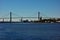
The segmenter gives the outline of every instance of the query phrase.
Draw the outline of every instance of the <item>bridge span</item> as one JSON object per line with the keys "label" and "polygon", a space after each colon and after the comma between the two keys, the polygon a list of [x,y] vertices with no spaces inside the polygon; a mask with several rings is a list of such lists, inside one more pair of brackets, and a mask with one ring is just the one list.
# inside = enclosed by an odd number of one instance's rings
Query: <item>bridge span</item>
{"label": "bridge span", "polygon": [[60,18],[56,18],[46,17],[42,17],[40,16],[40,12],[38,12],[38,16],[36,17],[12,17],[12,12],[10,12],[10,17],[8,17],[0,18],[0,23],[4,22],[2,23],[7,22],[29,22],[33,23],[31,22],[38,23],[54,23],[59,22],[60,24]]}

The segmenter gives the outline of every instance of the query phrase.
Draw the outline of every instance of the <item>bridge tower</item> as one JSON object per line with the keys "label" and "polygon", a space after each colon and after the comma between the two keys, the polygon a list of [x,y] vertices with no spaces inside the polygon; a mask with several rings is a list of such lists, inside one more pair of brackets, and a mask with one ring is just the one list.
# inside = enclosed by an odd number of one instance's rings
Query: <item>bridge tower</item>
{"label": "bridge tower", "polygon": [[38,20],[41,21],[42,19],[41,15],[40,17],[40,12],[38,12]]}
{"label": "bridge tower", "polygon": [[10,12],[10,22],[12,22],[12,12]]}
{"label": "bridge tower", "polygon": [[38,12],[38,20],[40,20],[40,12]]}

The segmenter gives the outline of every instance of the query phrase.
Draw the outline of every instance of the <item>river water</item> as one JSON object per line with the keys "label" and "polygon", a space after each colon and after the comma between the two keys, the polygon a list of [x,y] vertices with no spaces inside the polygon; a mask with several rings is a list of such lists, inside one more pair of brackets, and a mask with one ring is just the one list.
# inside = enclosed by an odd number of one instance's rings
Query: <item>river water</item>
{"label": "river water", "polygon": [[60,40],[60,23],[39,23],[41,24],[37,23],[0,23],[0,40]]}

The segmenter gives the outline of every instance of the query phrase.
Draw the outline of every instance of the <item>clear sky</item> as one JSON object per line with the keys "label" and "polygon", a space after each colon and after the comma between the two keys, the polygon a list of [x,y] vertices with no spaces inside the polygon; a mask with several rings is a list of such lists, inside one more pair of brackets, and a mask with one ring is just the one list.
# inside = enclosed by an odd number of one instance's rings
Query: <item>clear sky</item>
{"label": "clear sky", "polygon": [[12,11],[14,17],[15,16],[19,17],[17,16],[22,17],[22,16],[33,17],[31,16],[37,17],[37,12],[40,11],[41,12],[41,16],[52,17],[60,17],[60,0],[0,0],[0,17],[8,17],[9,16],[9,12]]}

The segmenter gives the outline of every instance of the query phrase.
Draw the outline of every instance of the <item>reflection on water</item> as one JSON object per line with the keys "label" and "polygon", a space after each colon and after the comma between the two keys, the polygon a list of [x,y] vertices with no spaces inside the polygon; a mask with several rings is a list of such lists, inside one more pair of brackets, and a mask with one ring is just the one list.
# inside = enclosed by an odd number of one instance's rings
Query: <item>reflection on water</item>
{"label": "reflection on water", "polygon": [[60,40],[60,24],[55,23],[51,24],[50,23],[44,24],[46,23],[42,24],[23,24],[19,23],[21,24],[17,23],[13,24],[14,23],[8,24],[10,23],[0,23],[0,40]]}

